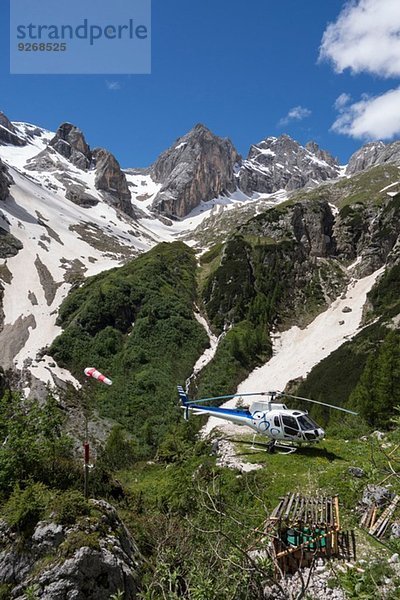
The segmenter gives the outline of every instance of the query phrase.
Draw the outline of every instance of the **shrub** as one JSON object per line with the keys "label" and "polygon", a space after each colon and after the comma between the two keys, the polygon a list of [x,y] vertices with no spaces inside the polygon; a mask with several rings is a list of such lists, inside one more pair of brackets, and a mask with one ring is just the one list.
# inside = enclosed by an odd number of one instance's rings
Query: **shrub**
{"label": "shrub", "polygon": [[37,523],[44,518],[47,509],[52,497],[50,490],[43,483],[31,483],[25,489],[21,488],[19,484],[16,485],[5,507],[5,519],[8,524],[24,536],[28,537],[32,532]]}
{"label": "shrub", "polygon": [[90,515],[90,507],[82,494],[76,490],[70,490],[57,495],[54,506],[56,514],[56,522],[65,525],[71,525],[75,523],[79,517]]}

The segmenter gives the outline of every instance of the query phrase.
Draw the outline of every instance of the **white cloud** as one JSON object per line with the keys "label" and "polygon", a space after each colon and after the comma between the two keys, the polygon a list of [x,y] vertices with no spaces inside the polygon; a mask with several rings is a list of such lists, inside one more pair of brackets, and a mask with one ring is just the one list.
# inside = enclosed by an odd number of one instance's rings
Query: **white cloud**
{"label": "white cloud", "polygon": [[364,96],[361,101],[350,105],[342,106],[340,115],[332,126],[332,130],[338,133],[345,134],[355,138],[368,139],[390,139],[400,134],[400,88],[390,90],[382,95],[375,97],[370,97]]}
{"label": "white cloud", "polygon": [[312,114],[310,109],[300,106],[296,106],[289,110],[288,114],[279,121],[279,125],[287,125],[291,121],[297,120],[298,121],[302,120],[308,117]]}
{"label": "white cloud", "polygon": [[351,97],[348,93],[343,93],[338,96],[336,100],[335,99],[334,107],[336,110],[341,111],[351,102]]}
{"label": "white cloud", "polygon": [[320,49],[320,59],[325,59],[332,62],[336,71],[340,73],[348,68],[354,73],[368,72],[383,77],[400,76],[400,0],[351,0],[346,3],[336,22],[329,24],[324,33]]}
{"label": "white cloud", "polygon": [[116,81],[106,81],[106,85],[109,90],[116,91],[121,89],[121,85],[120,82]]}

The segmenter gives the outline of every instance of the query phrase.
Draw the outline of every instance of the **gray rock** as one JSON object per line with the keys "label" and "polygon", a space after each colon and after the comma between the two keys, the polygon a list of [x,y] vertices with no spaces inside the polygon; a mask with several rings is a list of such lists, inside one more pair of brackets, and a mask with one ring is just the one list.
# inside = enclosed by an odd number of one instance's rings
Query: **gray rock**
{"label": "gray rock", "polygon": [[69,123],[63,123],[58,129],[54,137],[48,144],[77,167],[84,170],[88,169],[90,165],[92,156],[88,145],[81,130],[75,126]]}
{"label": "gray rock", "polygon": [[108,151],[101,148],[93,150],[93,160],[96,170],[95,185],[97,189],[107,193],[108,197],[115,206],[125,213],[133,217],[134,213],[131,201],[131,193],[129,189],[125,175],[121,169],[119,164],[115,157]]}
{"label": "gray rock", "polygon": [[13,179],[9,173],[7,168],[0,159],[0,201],[6,200],[9,194],[9,188],[13,183]]}
{"label": "gray rock", "polygon": [[[2,550],[0,554],[0,583],[13,585],[13,598],[17,600],[26,600],[26,589],[35,589],[36,597],[41,600],[109,600],[111,596],[119,591],[124,591],[124,600],[133,600],[137,598],[139,576],[142,563],[142,558],[134,541],[117,514],[116,510],[105,501],[91,501],[99,515],[97,519],[81,520],[70,528],[50,522],[42,522],[38,523],[31,539],[22,544],[18,537],[10,531],[4,523],[0,523],[0,539]],[[81,544],[74,548],[78,540],[82,540]]]}
{"label": "gray rock", "polygon": [[299,242],[310,256],[326,257],[335,253],[335,247],[333,239],[333,231],[334,217],[327,201],[317,201],[313,203],[302,201],[282,209],[268,211],[263,219],[259,218],[253,219],[241,228],[242,232],[256,236],[270,238],[275,241],[280,241],[284,239],[290,239]]}
{"label": "gray rock", "polygon": [[59,545],[65,538],[65,533],[62,526],[58,524],[51,522],[39,522],[36,527],[34,532],[32,536],[32,540],[33,544],[37,546],[40,551],[44,551],[48,549],[53,549],[59,546]]}
{"label": "gray rock", "polygon": [[384,505],[389,502],[392,498],[393,494],[386,488],[381,486],[371,484],[366,486],[364,490],[361,502],[364,506],[370,506],[375,503],[378,507]]}
{"label": "gray rock", "polygon": [[399,563],[399,555],[398,553],[394,553],[388,560],[389,565],[390,564],[394,564]]}
{"label": "gray rock", "polygon": [[391,535],[390,537],[394,539],[399,539],[400,537],[400,522],[398,521],[396,521],[392,524],[391,529]]}
{"label": "gray rock", "polygon": [[94,206],[98,204],[99,200],[87,192],[86,192],[84,187],[77,184],[71,184],[67,189],[66,198],[78,205],[85,208],[89,208]]}
{"label": "gray rock", "polygon": [[0,112],[0,145],[5,145],[3,144],[18,146],[25,146],[27,142],[19,136],[17,132],[11,122],[4,113]]}
{"label": "gray rock", "polygon": [[9,258],[17,255],[19,251],[23,248],[22,242],[15,237],[0,226],[0,258]]}
{"label": "gray rock", "polygon": [[272,193],[281,189],[291,191],[306,187],[314,187],[324,181],[337,178],[339,174],[339,166],[335,159],[327,152],[320,149],[315,142],[310,142],[304,147],[287,135],[283,135],[278,138],[270,137],[255,145],[251,146],[247,159],[243,162],[238,175],[240,189],[247,194],[251,195],[255,192],[262,193]]}
{"label": "gray rock", "polygon": [[365,471],[362,469],[358,467],[349,467],[348,470],[349,474],[355,477],[360,478],[364,477],[365,475]]}
{"label": "gray rock", "polygon": [[344,313],[348,313],[352,312],[352,309],[350,307],[346,306],[342,309],[343,314]]}
{"label": "gray rock", "polygon": [[202,124],[198,124],[187,134],[177,140],[173,146],[161,155],[151,168],[151,174],[154,181],[163,184],[153,203],[153,209],[169,217],[184,217],[203,201],[207,201],[224,194],[234,191],[237,186],[235,178],[235,165],[240,161],[240,157],[230,141],[216,136]]}
{"label": "gray rock", "polygon": [[351,156],[346,171],[346,175],[351,175],[365,170],[374,166],[390,163],[400,165],[400,141],[397,141],[387,144],[381,141],[374,141],[366,144]]}

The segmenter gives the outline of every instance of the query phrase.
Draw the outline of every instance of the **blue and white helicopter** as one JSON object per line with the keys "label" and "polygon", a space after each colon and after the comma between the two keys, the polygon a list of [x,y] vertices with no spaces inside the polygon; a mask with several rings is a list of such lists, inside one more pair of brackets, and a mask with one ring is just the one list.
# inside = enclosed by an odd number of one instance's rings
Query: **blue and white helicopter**
{"label": "blue and white helicopter", "polygon": [[[294,452],[300,445],[320,442],[325,436],[325,431],[303,410],[290,410],[285,404],[275,401],[285,397],[313,403],[354,415],[358,413],[322,402],[277,391],[236,394],[207,398],[191,401],[188,397],[182,386],[178,386],[178,392],[185,415],[185,420],[189,418],[189,413],[212,416],[226,420],[241,426],[247,426],[257,433],[269,438],[268,450],[272,451],[276,448],[288,453]],[[266,400],[255,401],[247,408],[228,408],[213,406],[202,406],[203,403],[225,400],[233,398],[253,397],[262,395]]]}

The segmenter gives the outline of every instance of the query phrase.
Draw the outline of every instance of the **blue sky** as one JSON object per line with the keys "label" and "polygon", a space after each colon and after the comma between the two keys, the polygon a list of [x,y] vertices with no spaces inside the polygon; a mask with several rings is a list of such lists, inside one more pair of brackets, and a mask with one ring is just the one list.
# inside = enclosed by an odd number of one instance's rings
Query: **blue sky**
{"label": "blue sky", "polygon": [[[247,0],[205,0],[198,2],[183,0],[152,0],[152,75],[102,76],[9,75],[9,29],[8,0],[0,0],[0,108],[13,120],[24,120],[55,130],[62,121],[69,121],[82,128],[91,147],[104,146],[112,151],[123,166],[147,166],[178,137],[186,132],[198,122],[203,122],[218,135],[229,137],[242,155],[246,155],[250,145],[270,135],[289,134],[303,144],[312,138],[344,162],[365,140],[374,137],[394,138],[399,134],[400,127],[378,123],[380,110],[376,98],[387,104],[399,106],[397,91],[400,67],[389,67],[393,60],[375,64],[380,48],[370,33],[377,24],[372,10],[386,5],[391,17],[381,24],[385,32],[393,20],[393,8],[400,5],[399,0],[357,0],[356,5],[371,11],[371,19],[365,25],[368,52],[357,57],[357,48],[361,46],[338,21],[339,14],[345,25],[359,23],[360,15],[349,10],[343,13],[346,3],[341,0]],[[329,23],[337,23],[325,36],[324,61],[318,61],[322,39]],[[340,106],[333,107],[338,97]],[[391,98],[386,93],[394,89]]]}

